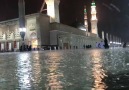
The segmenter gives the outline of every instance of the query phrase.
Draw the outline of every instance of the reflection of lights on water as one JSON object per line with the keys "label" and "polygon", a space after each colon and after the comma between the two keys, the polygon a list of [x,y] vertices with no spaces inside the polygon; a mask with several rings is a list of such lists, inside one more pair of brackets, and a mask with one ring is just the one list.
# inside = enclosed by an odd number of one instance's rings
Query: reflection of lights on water
{"label": "reflection of lights on water", "polygon": [[36,52],[33,60],[34,60],[33,63],[34,61],[33,66],[33,74],[34,76],[33,77],[35,82],[33,83],[40,83],[41,79],[40,80],[41,76],[41,65],[39,59],[40,61],[39,56],[39,54],[37,53]]}
{"label": "reflection of lights on water", "polygon": [[[30,58],[30,57],[29,53],[20,53],[22,54],[18,54],[18,62],[17,66],[18,64],[17,68],[18,66],[17,71],[17,75],[19,82],[19,86],[21,90],[30,90],[31,87],[32,89],[31,83],[33,82],[34,83],[33,86],[40,83],[41,81],[40,77],[41,79],[41,65],[39,59],[40,61],[39,56],[39,54],[37,53],[34,54],[33,59],[33,63],[31,63]],[[33,69],[32,71],[32,67],[33,65]]]}
{"label": "reflection of lights on water", "polygon": [[61,74],[57,74],[52,73],[48,74],[47,78],[49,82],[48,86],[51,87],[52,90],[52,88],[57,90],[58,89],[62,89],[64,87],[60,84],[62,84],[58,79],[59,77],[63,77],[63,75]]}
{"label": "reflection of lights on water", "polygon": [[102,55],[100,53],[102,52],[96,51],[92,52],[93,56],[92,54],[93,60],[92,58],[93,62],[93,76],[95,80],[94,83],[94,88],[91,90],[105,90],[107,88],[105,84],[102,80],[104,79],[106,75],[104,70],[102,69],[101,58]]}
{"label": "reflection of lights on water", "polygon": [[58,69],[60,65],[60,61],[61,59],[59,53],[55,52],[51,53],[50,52],[48,56],[50,57],[50,60],[46,62],[48,66],[47,70],[48,69],[49,70],[49,74],[47,75],[47,79],[48,83],[46,87],[47,87],[47,90],[62,90],[63,89],[62,82],[58,79],[61,77],[63,77],[63,74],[58,71]]}
{"label": "reflection of lights on water", "polygon": [[31,73],[30,73],[32,69],[31,64],[30,66],[29,55],[25,53],[22,54],[19,54],[18,61],[18,66],[17,75],[19,79],[19,87],[22,89],[27,89],[31,87],[31,80],[30,82],[31,78]]}

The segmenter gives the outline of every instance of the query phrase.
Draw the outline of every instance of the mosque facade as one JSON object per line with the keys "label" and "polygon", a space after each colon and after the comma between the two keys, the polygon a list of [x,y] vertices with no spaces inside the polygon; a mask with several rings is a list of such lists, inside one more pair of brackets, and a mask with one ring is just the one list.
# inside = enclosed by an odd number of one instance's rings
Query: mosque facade
{"label": "mosque facade", "polygon": [[[96,11],[96,7],[94,2],[92,2],[91,9],[91,16],[92,14],[91,21],[91,32],[88,32],[88,29],[86,7],[84,7],[84,24],[86,28],[81,28],[81,25],[80,28],[76,28],[66,25],[60,23],[59,10],[59,6],[60,0],[45,0],[45,1],[47,5],[47,16],[46,14],[38,13],[28,15],[24,15],[16,19],[9,20],[0,22],[0,50],[6,50],[10,51],[13,49],[19,49],[23,42],[20,32],[22,31],[18,30],[21,28],[20,25],[24,25],[23,22],[26,24],[25,25],[25,30],[24,43],[27,45],[32,45],[32,48],[40,48],[43,46],[56,46],[61,49],[69,49],[76,48],[80,49],[84,47],[84,45],[90,45],[93,47],[95,47],[96,42],[100,42],[101,40],[98,36],[97,22]],[[21,4],[20,8],[25,7],[24,5],[22,6]],[[24,22],[24,18],[25,18],[25,22]],[[22,14],[21,12],[20,14]]]}

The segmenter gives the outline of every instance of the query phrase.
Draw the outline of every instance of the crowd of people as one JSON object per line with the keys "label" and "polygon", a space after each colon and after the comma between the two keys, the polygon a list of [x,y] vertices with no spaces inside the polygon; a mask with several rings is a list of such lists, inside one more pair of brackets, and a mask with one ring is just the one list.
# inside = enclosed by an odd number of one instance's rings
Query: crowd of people
{"label": "crowd of people", "polygon": [[86,49],[88,48],[92,48],[92,46],[90,45],[83,45],[83,48]]}
{"label": "crowd of people", "polygon": [[32,50],[32,46],[31,45],[27,46],[29,45],[21,45],[19,50],[21,51],[19,52],[26,51],[31,51]]}

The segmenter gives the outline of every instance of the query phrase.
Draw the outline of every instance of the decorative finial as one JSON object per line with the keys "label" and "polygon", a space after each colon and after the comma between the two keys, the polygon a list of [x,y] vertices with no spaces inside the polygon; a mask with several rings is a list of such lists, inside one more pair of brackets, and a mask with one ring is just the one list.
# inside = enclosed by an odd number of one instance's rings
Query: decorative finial
{"label": "decorative finial", "polygon": [[92,6],[96,6],[95,3],[95,2],[96,1],[92,0],[92,4],[91,2]]}
{"label": "decorative finial", "polygon": [[84,13],[87,13],[86,6],[85,4],[84,7]]}

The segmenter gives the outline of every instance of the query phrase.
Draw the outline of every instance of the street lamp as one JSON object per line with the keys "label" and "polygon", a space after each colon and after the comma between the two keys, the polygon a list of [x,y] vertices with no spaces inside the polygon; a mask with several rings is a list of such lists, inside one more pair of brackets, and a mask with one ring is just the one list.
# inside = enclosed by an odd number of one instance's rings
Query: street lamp
{"label": "street lamp", "polygon": [[24,40],[26,30],[26,28],[19,28],[21,37],[22,39],[23,42]]}
{"label": "street lamp", "polygon": [[26,29],[27,28],[19,28],[21,39],[22,37],[22,43],[20,49],[22,51],[26,50],[25,49],[24,47],[25,43],[24,45],[24,40]]}

